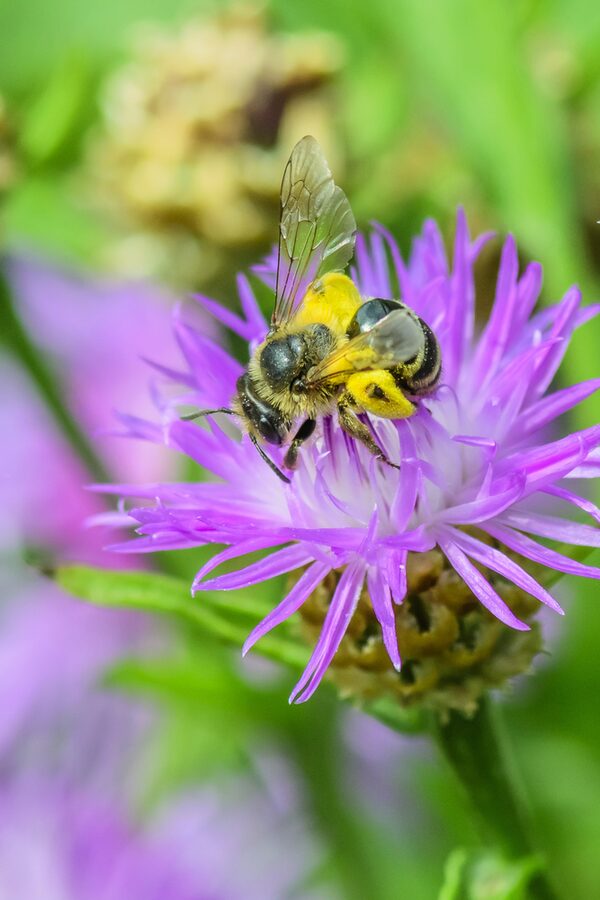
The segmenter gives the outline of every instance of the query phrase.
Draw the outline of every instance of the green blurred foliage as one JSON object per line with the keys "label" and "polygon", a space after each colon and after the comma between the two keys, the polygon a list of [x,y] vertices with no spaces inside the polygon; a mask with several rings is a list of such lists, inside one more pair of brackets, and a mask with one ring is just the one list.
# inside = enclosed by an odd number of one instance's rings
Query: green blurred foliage
{"label": "green blurred foliage", "polygon": [[[269,7],[275,26],[291,30],[326,29],[342,37],[349,59],[342,80],[341,130],[349,150],[352,201],[363,224],[376,217],[393,228],[404,248],[426,215],[435,215],[450,238],[456,206],[464,204],[476,227],[515,233],[524,259],[539,258],[546,268],[545,299],[556,300],[573,281],[581,283],[588,301],[598,300],[600,235],[600,4],[587,0],[522,0],[509,4],[496,0],[353,0],[306,0],[302,3],[272,0]],[[478,839],[458,791],[442,765],[405,754],[406,780],[413,783],[409,802],[392,828],[353,804],[351,787],[338,769],[344,753],[337,704],[325,688],[304,708],[289,710],[284,700],[293,676],[278,669],[264,685],[241,678],[229,648],[206,638],[207,633],[237,647],[278,595],[281,585],[237,596],[203,595],[192,602],[186,585],[199,563],[199,554],[171,554],[165,563],[178,576],[150,582],[146,575],[121,575],[115,585],[115,603],[123,604],[123,578],[129,578],[128,604],[173,615],[182,633],[180,657],[125,660],[106,676],[111,687],[149,697],[166,711],[168,725],[152,751],[154,775],[148,804],[187,781],[216,777],[215,770],[249,766],[249,744],[270,738],[292,755],[301,771],[314,820],[332,855],[327,877],[343,885],[343,897],[434,899],[446,878],[439,900],[527,897],[526,883],[537,860],[510,865],[471,853]],[[4,210],[2,232],[9,245],[30,244],[49,255],[82,266],[95,260],[107,228],[79,198],[77,180],[86,138],[98,117],[99,87],[112,66],[126,57],[131,27],[145,21],[162,21],[168,26],[223,5],[189,0],[113,0],[91,5],[68,0],[1,0],[0,34],[6,37],[0,55],[0,85],[15,129],[18,177]],[[531,810],[553,880],[569,900],[600,897],[597,849],[600,839],[600,719],[598,715],[600,615],[597,585],[570,581],[567,614],[535,675],[506,702],[508,722]],[[600,322],[585,327],[568,354],[562,376],[569,382],[599,375]],[[260,646],[264,654],[298,668],[304,657],[283,628]],[[96,584],[84,570],[70,570],[70,589],[90,597]],[[579,428],[599,421],[600,400],[586,402],[576,414]],[[107,573],[96,598],[108,603]]]}

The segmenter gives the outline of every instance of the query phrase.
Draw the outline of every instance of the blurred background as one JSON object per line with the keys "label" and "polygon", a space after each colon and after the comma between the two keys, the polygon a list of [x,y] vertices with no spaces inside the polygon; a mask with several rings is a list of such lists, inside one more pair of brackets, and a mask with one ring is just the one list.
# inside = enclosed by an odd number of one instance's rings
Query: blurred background
{"label": "blurred background", "polygon": [[[156,481],[185,476],[178,461],[147,444],[133,446],[110,436],[115,409],[142,415],[153,409],[143,357],[175,361],[168,319],[175,303],[198,289],[236,307],[235,275],[267,251],[275,238],[280,175],[293,143],[307,132],[317,136],[363,227],[375,219],[390,227],[405,251],[425,218],[433,215],[451,241],[457,205],[464,205],[473,231],[514,232],[523,261],[539,258],[545,269],[544,302],[555,301],[576,281],[588,302],[599,302],[600,278],[600,5],[590,0],[440,0],[435,4],[407,0],[206,3],[187,0],[109,0],[92,6],[71,0],[0,2],[0,212],[2,328],[0,395],[0,553],[0,898],[112,900],[123,898],[412,898],[437,898],[451,852],[476,844],[476,830],[445,766],[421,738],[397,736],[357,712],[341,708],[326,685],[307,706],[289,709],[286,700],[295,675],[259,660],[240,661],[238,652],[170,622],[88,607],[63,595],[44,574],[57,560],[74,559],[114,568],[152,562],[106,553],[108,528],[85,528],[83,522],[108,508],[82,486],[93,481]],[[568,615],[547,629],[549,652],[503,702],[535,825],[563,896],[577,900],[600,896],[600,719],[598,715],[600,612],[596,586],[570,579],[560,585]],[[565,384],[600,375],[600,329],[594,321],[577,335],[561,373]],[[477,271],[481,316],[491,301],[500,245],[487,245]],[[160,560],[162,568],[191,580],[200,563],[193,550]],[[591,398],[577,410],[574,428],[598,423],[600,402]]]}

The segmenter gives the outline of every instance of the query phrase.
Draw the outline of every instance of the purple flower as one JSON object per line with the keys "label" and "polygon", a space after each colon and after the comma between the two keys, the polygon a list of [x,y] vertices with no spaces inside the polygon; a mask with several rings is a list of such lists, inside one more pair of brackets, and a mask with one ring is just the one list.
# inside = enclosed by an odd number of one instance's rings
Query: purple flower
{"label": "purple flower", "polygon": [[308,827],[306,819],[273,796],[273,791],[253,784],[250,778],[231,778],[228,784],[195,789],[167,804],[151,822],[137,823],[118,798],[69,782],[59,775],[16,779],[0,786],[0,898],[22,897],[31,900],[183,900],[275,900],[282,897],[301,896],[311,900],[338,897],[334,885],[308,887],[304,883],[312,880],[323,855]]}
{"label": "purple flower", "polygon": [[[116,477],[165,477],[174,470],[164,448],[149,445],[141,451],[129,442],[115,441],[104,432],[114,427],[114,404],[135,405],[142,413],[154,409],[138,356],[160,350],[167,365],[176,359],[176,347],[169,347],[168,329],[170,304],[168,299],[147,284],[98,281],[68,273],[33,256],[16,255],[8,260],[8,274],[17,303],[17,311],[31,339],[55,369],[66,406],[93,437],[99,453]],[[102,536],[96,529],[84,529],[82,520],[103,508],[84,486],[87,480],[85,470],[55,424],[25,372],[7,356],[0,363],[0,430],[11,437],[0,446],[3,493],[3,503],[0,512],[0,544],[35,544],[60,555],[101,564],[105,559],[101,551]],[[204,327],[211,326],[207,316],[203,317]]]}
{"label": "purple flower", "polygon": [[[288,778],[296,792],[276,790],[290,773],[272,772],[257,786],[249,776],[224,777],[218,785],[195,784],[192,797],[167,799],[155,819],[131,815],[154,775],[145,755],[158,729],[163,736],[170,722],[141,702],[103,689],[98,683],[103,672],[126,654],[163,650],[164,640],[155,638],[142,615],[90,606],[63,595],[56,585],[26,569],[18,557],[24,545],[34,545],[59,556],[106,563],[101,531],[84,527],[81,520],[103,509],[98,497],[85,490],[86,473],[17,363],[6,356],[0,363],[0,427],[5,438],[0,447],[3,495],[0,511],[0,548],[4,557],[0,583],[0,898],[25,897],[29,900],[226,900],[288,896],[321,862],[322,852],[310,833],[295,778]],[[18,257],[8,266],[20,316],[30,336],[54,364],[70,409],[92,434],[111,425],[114,402],[144,406],[149,391],[136,353],[164,351],[170,315],[164,299],[146,285],[118,285],[82,280],[36,260]],[[118,477],[166,477],[173,469],[173,457],[162,446],[148,444],[142,455],[137,444],[105,438],[101,451]],[[209,318],[198,309],[195,319],[211,332]]]}
{"label": "purple flower", "polygon": [[166,897],[176,900],[212,900],[214,895],[195,889],[166,848],[146,836],[139,834],[119,811],[96,797],[66,787],[59,781],[32,781],[0,788],[0,897],[25,897],[31,900],[121,900],[132,897],[142,900],[161,900]]}
{"label": "purple flower", "polygon": [[[169,716],[133,699],[93,686],[102,670],[139,639],[139,625],[129,616],[115,616],[62,596],[55,587],[38,578],[25,592],[10,591],[12,603],[0,623],[0,898],[23,896],[30,900],[160,900],[248,900],[292,896],[322,863],[323,851],[311,833],[297,774],[279,754],[259,752],[251,773],[223,772],[210,783],[187,781],[185,795],[165,796],[159,810],[141,820],[131,812],[143,796],[152,795],[156,774],[162,781],[163,771],[155,767],[156,740],[169,729]],[[325,896],[315,890],[305,897]]]}
{"label": "purple flower", "polygon": [[[558,418],[600,387],[598,378],[570,387],[549,390],[574,330],[598,313],[599,306],[582,308],[579,290],[573,286],[559,303],[534,312],[542,281],[541,265],[531,262],[521,275],[513,237],[504,243],[493,309],[480,335],[476,336],[473,264],[488,236],[471,241],[461,212],[450,264],[436,224],[427,221],[406,263],[390,235],[380,227],[358,239],[353,275],[363,296],[402,297],[434,330],[442,347],[443,371],[439,388],[411,418],[397,421],[370,418],[377,442],[401,470],[382,465],[326,416],[288,486],[270,473],[247,438],[233,435],[226,424],[210,418],[207,427],[179,420],[173,407],[166,407],[162,425],[134,422],[128,431],[135,436],[161,440],[218,476],[218,482],[112,486],[112,491],[147,502],[128,511],[139,537],[117,549],[144,552],[214,543],[229,545],[198,571],[193,591],[237,589],[297,570],[302,572],[285,599],[251,632],[243,651],[298,610],[332,570],[338,575],[319,639],[290,700],[304,701],[313,694],[337,651],[365,586],[392,664],[399,671],[401,663],[395,629],[394,606],[406,598],[407,557],[438,548],[482,605],[510,629],[528,630],[479,567],[484,567],[556,611],[562,611],[545,586],[526,569],[530,561],[556,571],[598,578],[600,571],[539,542],[541,538],[590,547],[600,546],[600,531],[593,525],[573,522],[568,513],[574,508],[599,522],[600,510],[573,489],[573,480],[600,475],[600,425],[561,437],[548,430]],[[203,334],[176,318],[175,334],[188,366],[179,377],[185,389],[178,399],[204,408],[228,405],[243,366]],[[243,318],[202,297],[201,302],[217,319],[254,347],[268,329],[246,278],[238,281]],[[206,579],[220,564],[267,548],[271,553],[234,571]],[[274,280],[270,261],[258,271],[269,285]]]}

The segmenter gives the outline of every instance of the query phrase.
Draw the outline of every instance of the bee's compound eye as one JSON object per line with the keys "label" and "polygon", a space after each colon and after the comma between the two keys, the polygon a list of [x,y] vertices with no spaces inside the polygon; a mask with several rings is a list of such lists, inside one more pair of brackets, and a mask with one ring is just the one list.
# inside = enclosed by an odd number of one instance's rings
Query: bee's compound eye
{"label": "bee's compound eye", "polygon": [[281,445],[283,441],[283,435],[281,434],[276,422],[265,415],[261,415],[257,423],[258,431],[263,439],[270,444]]}
{"label": "bee's compound eye", "polygon": [[284,338],[273,339],[266,344],[261,353],[260,360],[261,371],[267,382],[273,387],[277,389],[285,387],[300,366],[304,350],[304,343],[300,335],[290,335]]}

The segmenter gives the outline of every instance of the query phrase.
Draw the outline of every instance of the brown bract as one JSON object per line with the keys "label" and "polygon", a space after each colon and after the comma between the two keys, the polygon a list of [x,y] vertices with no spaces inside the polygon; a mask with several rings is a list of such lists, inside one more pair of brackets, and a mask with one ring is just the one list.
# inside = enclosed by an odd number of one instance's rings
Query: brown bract
{"label": "brown bract", "polygon": [[[402,670],[395,672],[382,640],[381,632],[365,587],[345,636],[329,670],[329,677],[343,697],[360,702],[368,702],[384,697],[392,698],[404,707],[420,705],[443,714],[456,709],[470,716],[475,712],[478,700],[486,689],[502,687],[513,677],[529,670],[533,659],[542,647],[541,629],[534,617],[539,608],[538,602],[494,573],[486,571],[486,575],[502,598],[519,618],[531,625],[531,631],[516,631],[503,624],[486,610],[447,562],[438,549],[426,553],[409,554],[407,569],[408,592],[405,601],[394,609]],[[319,633],[339,577],[339,573],[331,573],[301,608],[302,631],[311,645]]]}
{"label": "brown bract", "polygon": [[140,32],[129,62],[113,76],[105,89],[102,126],[90,144],[87,169],[88,194],[120,228],[119,236],[109,249],[110,265],[129,274],[161,275],[172,282],[205,285],[226,267],[237,269],[268,247],[276,235],[280,178],[291,145],[308,130],[317,133],[338,173],[342,167],[335,137],[335,100],[330,89],[343,61],[340,44],[333,36],[315,32],[290,35],[273,32],[261,7],[243,4],[210,18],[189,21],[175,34],[156,26]]}

